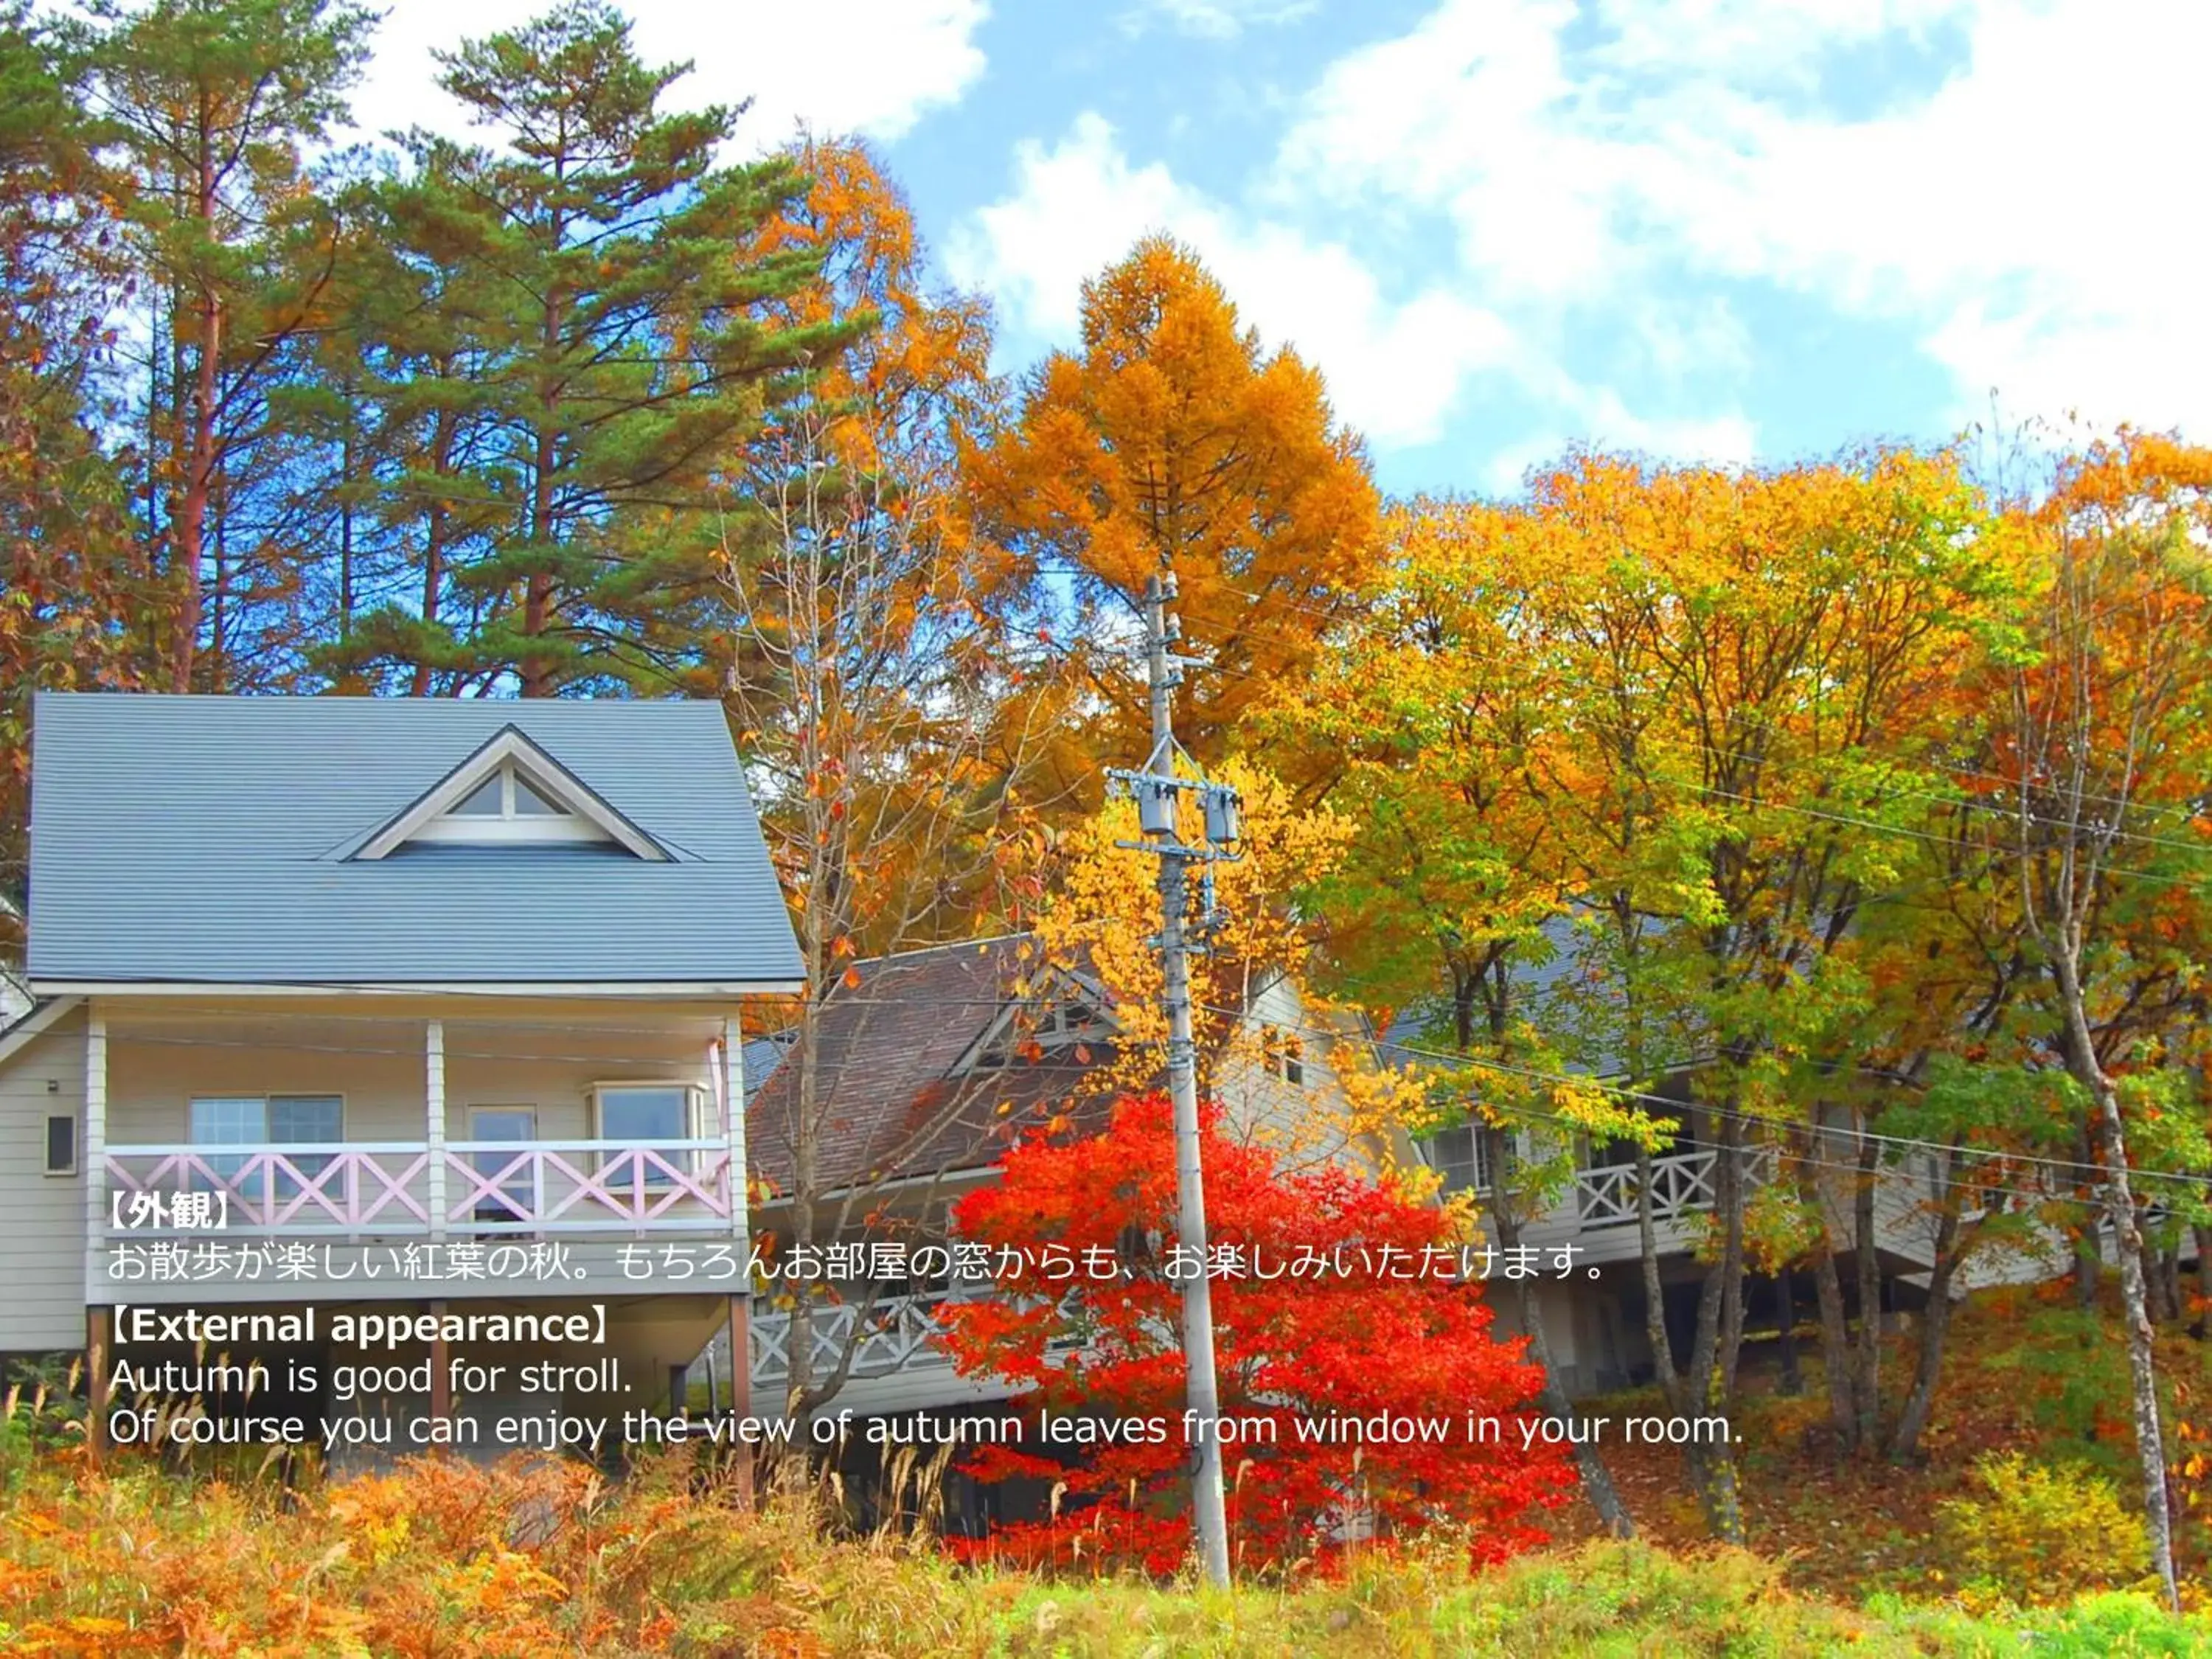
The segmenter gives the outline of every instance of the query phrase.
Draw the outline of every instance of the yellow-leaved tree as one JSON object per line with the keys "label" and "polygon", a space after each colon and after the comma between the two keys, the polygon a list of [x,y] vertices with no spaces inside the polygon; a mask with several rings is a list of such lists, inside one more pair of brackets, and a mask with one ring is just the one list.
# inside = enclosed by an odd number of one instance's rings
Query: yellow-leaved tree
{"label": "yellow-leaved tree", "polygon": [[[1317,995],[1306,983],[1306,969],[1319,941],[1319,925],[1302,899],[1341,859],[1354,830],[1350,820],[1328,808],[1299,809],[1283,781],[1242,759],[1229,759],[1212,775],[1239,791],[1244,805],[1242,857],[1211,866],[1212,923],[1190,969],[1200,1095],[1222,1101],[1231,1132],[1265,1142],[1293,1162],[1344,1158],[1374,1171],[1402,1170],[1401,1127],[1421,1101],[1410,1079],[1376,1063],[1359,1014]],[[1109,1088],[1155,1087],[1164,1068],[1168,1032],[1161,963],[1153,941],[1161,924],[1158,860],[1139,846],[1134,804],[1117,798],[1060,838],[1059,862],[1035,922],[1036,975],[1073,974],[1103,992],[1119,1031],[1114,1055],[1101,1069]],[[1206,915],[1206,881],[1193,879],[1193,926]],[[1194,823],[1183,839],[1203,841]]]}

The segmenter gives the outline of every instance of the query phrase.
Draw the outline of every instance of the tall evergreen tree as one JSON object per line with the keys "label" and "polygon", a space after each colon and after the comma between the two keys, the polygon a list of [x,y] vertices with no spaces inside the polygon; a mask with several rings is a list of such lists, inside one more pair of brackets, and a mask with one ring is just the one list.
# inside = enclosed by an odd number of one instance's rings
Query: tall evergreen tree
{"label": "tall evergreen tree", "polygon": [[[35,690],[136,684],[148,665],[132,649],[133,623],[148,597],[139,550],[127,524],[121,475],[94,435],[100,410],[87,392],[113,340],[105,320],[120,277],[113,255],[113,226],[102,211],[85,131],[58,74],[50,41],[21,3],[0,3],[0,896],[22,901],[31,698]],[[0,937],[0,958],[13,943]]]}
{"label": "tall evergreen tree", "polygon": [[[661,97],[690,66],[647,67],[635,53],[627,21],[599,0],[574,0],[537,21],[442,53],[441,84],[501,141],[497,147],[458,145],[417,131],[406,139],[410,167],[384,202],[392,234],[418,282],[437,290],[435,313],[394,351],[412,363],[390,390],[418,430],[408,464],[410,489],[426,515],[421,602],[364,618],[361,645],[332,662],[422,684],[507,684],[528,696],[586,688],[715,689],[707,643],[718,620],[726,500],[717,474],[811,362],[833,353],[862,325],[854,319],[795,320],[770,309],[813,279],[820,251],[802,246],[759,251],[757,229],[802,196],[806,180],[789,158],[730,166],[716,160],[740,109],[662,113]],[[441,537],[427,517],[458,508],[483,523],[481,538]]]}
{"label": "tall evergreen tree", "polygon": [[228,644],[255,631],[237,609],[240,595],[281,593],[294,584],[297,539],[283,535],[276,499],[292,438],[270,416],[268,392],[298,373],[301,343],[325,324],[339,233],[327,196],[313,186],[304,154],[344,117],[343,94],[365,60],[371,15],[349,0],[156,0],[142,7],[93,0],[65,27],[82,99],[109,163],[105,193],[118,204],[140,281],[143,377],[135,394],[143,445],[143,498],[147,539],[171,599],[149,631],[173,690],[222,689],[234,682]]}

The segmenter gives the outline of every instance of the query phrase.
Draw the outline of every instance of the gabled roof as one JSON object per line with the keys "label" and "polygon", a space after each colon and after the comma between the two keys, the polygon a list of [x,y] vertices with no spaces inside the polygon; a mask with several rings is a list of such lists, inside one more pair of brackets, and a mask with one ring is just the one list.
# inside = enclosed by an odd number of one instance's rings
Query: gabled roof
{"label": "gabled roof", "polygon": [[[721,709],[714,702],[249,697],[44,693],[34,712],[28,976],[36,990],[119,984],[696,989],[701,994],[797,986],[802,964]],[[397,845],[380,859],[355,855],[495,744],[533,755],[664,855],[650,858],[616,842],[512,845]]]}
{"label": "gabled roof", "polygon": [[[1091,1075],[1115,1058],[1109,1044],[1059,1047],[988,1070],[959,1070],[1013,1005],[1027,1000],[1017,987],[1042,975],[1024,936],[944,945],[854,963],[855,985],[841,981],[826,999],[818,1022],[817,1096],[824,1191],[889,1178],[983,1167],[997,1161],[1014,1135],[1038,1127],[1046,1113],[1073,1107],[1077,1127],[1103,1125],[1108,1099]],[[782,1191],[789,1188],[799,1066],[795,1053],[790,1052],[752,1094],[748,1115],[748,1160],[753,1171]]]}
{"label": "gabled roof", "polygon": [[[380,860],[417,845],[465,840],[475,842],[556,839],[575,843],[605,843],[649,861],[665,861],[671,854],[622,815],[511,720],[402,811],[377,829],[346,855],[352,859]],[[470,817],[471,802],[489,799],[491,815]],[[526,804],[522,817],[502,814],[519,794]],[[518,833],[533,830],[559,830],[556,838]],[[493,833],[463,837],[454,832],[474,829]]]}

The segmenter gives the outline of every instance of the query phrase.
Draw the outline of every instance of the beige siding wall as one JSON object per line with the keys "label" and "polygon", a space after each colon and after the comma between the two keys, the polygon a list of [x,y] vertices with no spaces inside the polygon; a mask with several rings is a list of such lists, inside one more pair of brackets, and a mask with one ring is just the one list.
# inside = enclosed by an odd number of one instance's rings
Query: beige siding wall
{"label": "beige siding wall", "polygon": [[[343,1097],[346,1140],[422,1142],[427,1127],[423,1022],[309,1020],[248,1028],[210,1021],[185,1030],[118,1021],[111,1026],[108,1138],[111,1146],[182,1144],[190,1139],[189,1101],[199,1096],[336,1093]],[[594,1139],[588,1100],[594,1083],[660,1080],[686,1083],[708,1091],[697,1132],[719,1135],[707,1045],[696,1030],[650,1030],[650,1015],[640,1010],[633,1029],[491,1025],[449,1019],[446,1026],[446,1134],[450,1142],[470,1139],[472,1106],[527,1107],[538,1115],[537,1139],[547,1140]]]}
{"label": "beige siding wall", "polygon": [[85,1189],[82,1175],[58,1178],[44,1174],[47,1116],[66,1111],[77,1115],[81,1155],[84,1085],[84,1015],[79,1008],[0,1065],[0,1266],[4,1267],[7,1293],[0,1297],[0,1352],[47,1351],[80,1348],[84,1343]]}

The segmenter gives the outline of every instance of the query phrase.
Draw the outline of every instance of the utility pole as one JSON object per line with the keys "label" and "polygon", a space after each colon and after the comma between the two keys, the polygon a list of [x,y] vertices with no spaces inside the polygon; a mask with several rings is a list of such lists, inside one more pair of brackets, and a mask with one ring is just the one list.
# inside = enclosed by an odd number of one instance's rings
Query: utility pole
{"label": "utility pole", "polygon": [[[1193,1483],[1194,1529],[1206,1578],[1216,1587],[1229,1584],[1230,1565],[1219,1438],[1219,1403],[1213,1337],[1187,931],[1189,866],[1235,856],[1226,849],[1239,838],[1239,805],[1233,789],[1177,775],[1170,692],[1186,660],[1169,652],[1175,625],[1165,610],[1176,588],[1170,574],[1148,580],[1144,601],[1152,743],[1143,772],[1109,771],[1135,793],[1145,841],[1135,844],[1159,858],[1164,1002],[1170,1026],[1168,1071],[1175,1125],[1178,1201],[1177,1237],[1186,1265],[1197,1264],[1182,1286],[1182,1344],[1187,1370],[1186,1403],[1197,1434]],[[1177,801],[1185,791],[1200,797],[1206,845],[1186,846],[1177,836]]]}

